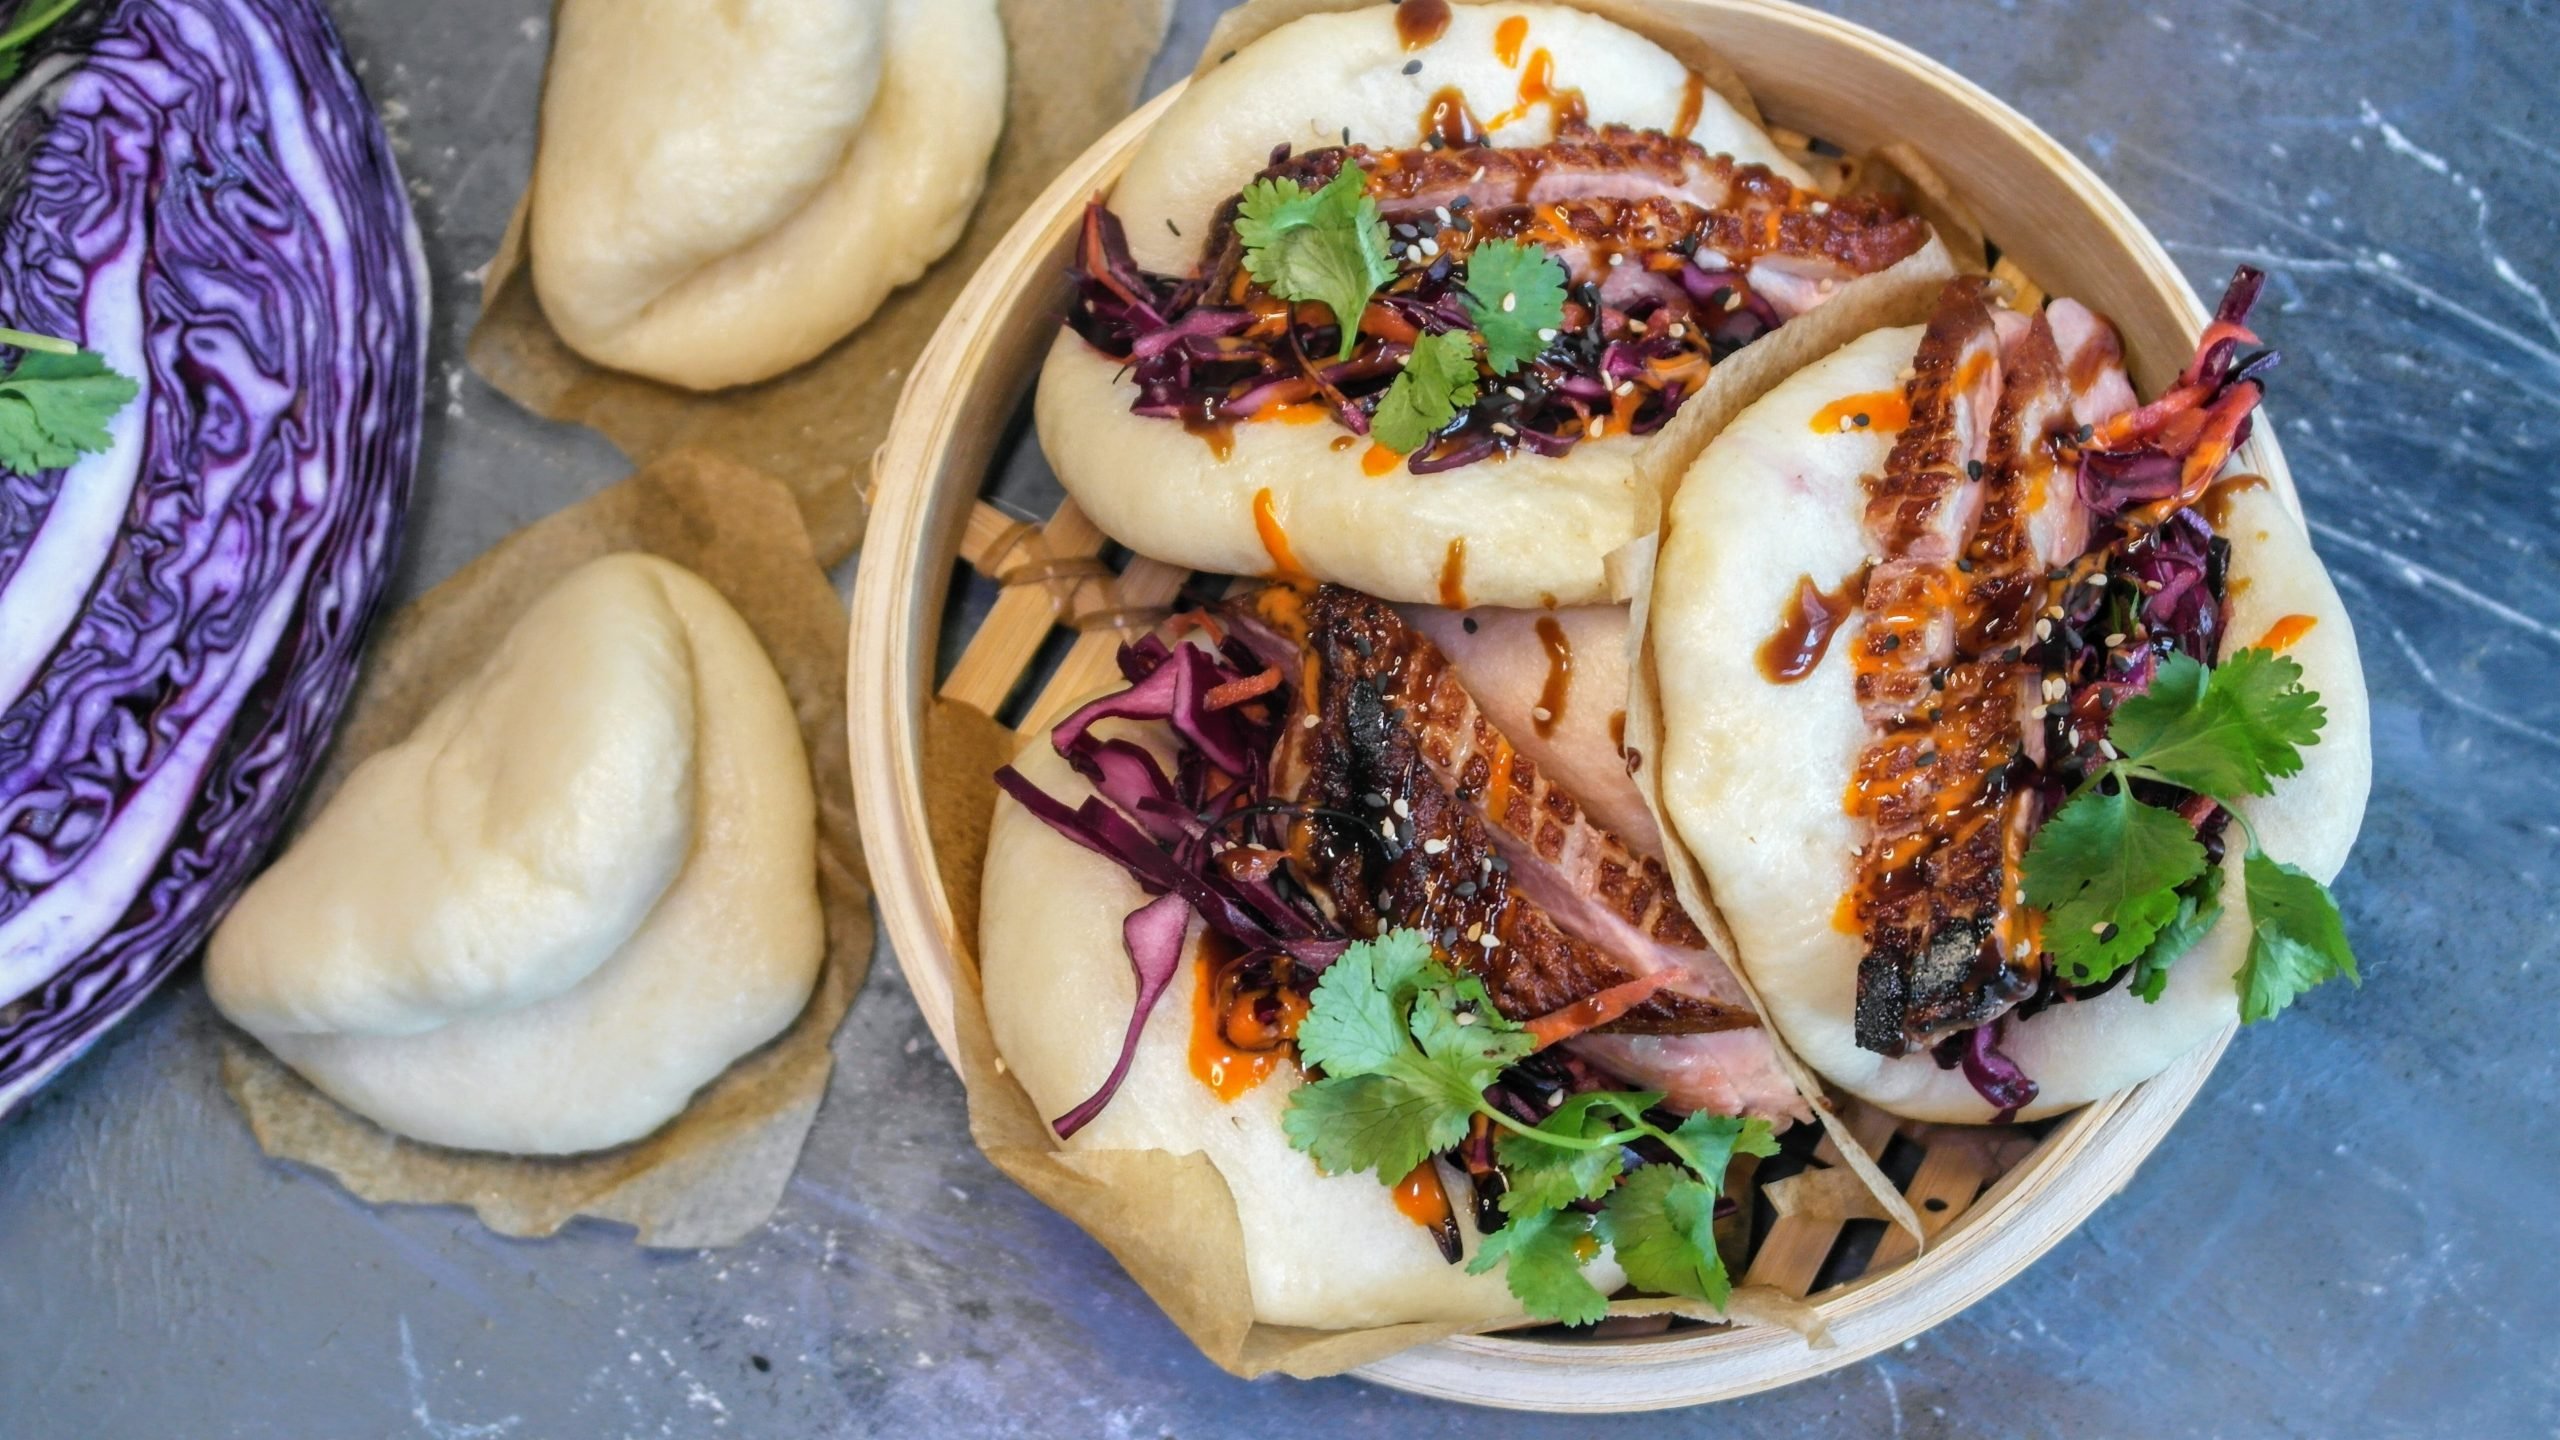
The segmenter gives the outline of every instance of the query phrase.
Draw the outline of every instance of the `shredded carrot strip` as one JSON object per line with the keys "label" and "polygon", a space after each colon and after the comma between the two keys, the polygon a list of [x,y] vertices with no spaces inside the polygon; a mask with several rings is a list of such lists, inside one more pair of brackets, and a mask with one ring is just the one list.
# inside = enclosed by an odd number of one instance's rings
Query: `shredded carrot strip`
{"label": "shredded carrot strip", "polygon": [[1165,638],[1169,641],[1175,640],[1195,629],[1207,634],[1214,643],[1224,644],[1226,635],[1223,627],[1215,617],[1203,611],[1192,610],[1175,613],[1165,624]]}
{"label": "shredded carrot strip", "polygon": [[1212,711],[1222,710],[1269,693],[1280,685],[1282,677],[1277,667],[1270,667],[1257,674],[1224,683],[1211,689],[1205,696],[1206,708]]}
{"label": "shredded carrot strip", "polygon": [[1666,968],[1614,986],[1526,1022],[1523,1028],[1534,1037],[1540,1050],[1619,1018],[1650,997],[1672,977]]}

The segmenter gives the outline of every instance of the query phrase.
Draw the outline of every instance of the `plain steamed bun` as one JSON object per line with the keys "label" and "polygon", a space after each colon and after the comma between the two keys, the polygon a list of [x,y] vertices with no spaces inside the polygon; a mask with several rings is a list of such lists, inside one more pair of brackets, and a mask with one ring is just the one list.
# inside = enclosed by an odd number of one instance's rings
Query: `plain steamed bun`
{"label": "plain steamed bun", "polygon": [[594,362],[700,391],[767,379],[814,357],[866,320],[892,290],[916,278],[956,241],[980,191],[1004,113],[1006,50],[994,0],[564,0],[559,7],[532,190],[531,253],[534,287],[553,328]]}
{"label": "plain steamed bun", "polygon": [[[413,736],[363,763],[280,862],[253,884],[213,939],[206,973],[215,1004],[323,1092],[389,1129],[437,1145],[521,1153],[570,1153],[617,1145],[652,1132],[733,1061],[786,1028],[807,1001],[823,955],[812,786],[793,708],[769,659],[739,615],[701,579],[663,560],[627,554],[594,562],[566,578],[524,615],[482,672],[437,708]],[[506,945],[512,925],[538,918],[523,945]]]}

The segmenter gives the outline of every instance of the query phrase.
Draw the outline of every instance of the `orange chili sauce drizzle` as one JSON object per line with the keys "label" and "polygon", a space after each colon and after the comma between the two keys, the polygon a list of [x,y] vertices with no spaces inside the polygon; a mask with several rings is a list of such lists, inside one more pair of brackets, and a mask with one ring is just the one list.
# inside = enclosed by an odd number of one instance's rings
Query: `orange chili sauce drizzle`
{"label": "orange chili sauce drizzle", "polygon": [[1547,658],[1547,672],[1537,707],[1532,716],[1533,727],[1542,738],[1551,735],[1565,713],[1573,667],[1572,646],[1559,621],[1548,615],[1538,618],[1535,629]]}
{"label": "orange chili sauce drizzle", "polygon": [[1847,396],[1829,403],[1815,412],[1809,426],[1815,433],[1830,434],[1869,428],[1882,432],[1900,431],[1909,425],[1908,399],[1898,389]]}
{"label": "orange chili sauce drizzle", "polygon": [[1284,529],[1276,514],[1272,492],[1268,487],[1257,490],[1253,503],[1253,516],[1258,536],[1273,564],[1269,578],[1293,585],[1312,583],[1312,578],[1297,560]]}

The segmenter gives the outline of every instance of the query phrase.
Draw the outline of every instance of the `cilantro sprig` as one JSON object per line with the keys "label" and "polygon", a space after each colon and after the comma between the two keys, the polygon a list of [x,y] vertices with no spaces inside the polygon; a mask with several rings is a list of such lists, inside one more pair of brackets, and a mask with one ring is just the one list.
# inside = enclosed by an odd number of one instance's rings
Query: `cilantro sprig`
{"label": "cilantro sprig", "polygon": [[1333,313],[1340,333],[1339,359],[1349,359],[1356,346],[1361,318],[1371,295],[1393,278],[1385,224],[1376,201],[1366,193],[1367,175],[1356,166],[1345,165],[1329,183],[1312,193],[1288,176],[1255,180],[1242,194],[1235,230],[1244,245],[1244,264],[1252,277],[1281,299],[1322,303]]}
{"label": "cilantro sprig", "polygon": [[2043,943],[2065,978],[2080,986],[2101,983],[2131,965],[2130,986],[2147,1002],[2159,999],[2172,965],[2210,931],[2222,915],[2223,877],[2180,814],[2135,798],[2132,783],[2150,780],[2212,798],[2237,820],[2249,840],[2242,871],[2252,939],[2237,983],[2244,1024],[2272,1018],[2310,988],[2339,977],[2362,983],[2334,899],[2318,880],[2263,853],[2256,833],[2233,799],[2270,794],[2277,780],[2300,773],[2303,750],[2316,742],[2327,717],[2297,662],[2265,649],[2243,649],[2213,668],[2183,654],[2164,657],[2149,689],[2118,706],[2107,734],[2114,756],[2086,777],[2077,792],[2040,830],[2024,861],[2025,901],[2047,912]]}
{"label": "cilantro sprig", "polygon": [[23,66],[25,48],[81,4],[84,0],[53,0],[33,7],[0,33],[0,84],[15,78]]}
{"label": "cilantro sprig", "polygon": [[1540,246],[1499,237],[1478,243],[1469,253],[1464,284],[1469,312],[1484,340],[1488,367],[1496,375],[1507,375],[1544,350],[1563,320],[1567,277],[1561,264]]}
{"label": "cilantro sprig", "polygon": [[103,358],[66,340],[0,327],[0,345],[23,351],[17,364],[0,373],[0,469],[28,475],[69,466],[81,455],[105,450],[112,441],[107,425],[140,391],[136,381],[109,368]]}
{"label": "cilantro sprig", "polygon": [[[1469,1273],[1502,1268],[1510,1290],[1533,1316],[1579,1325],[1602,1318],[1608,1301],[1582,1271],[1605,1241],[1636,1286],[1724,1305],[1732,1286],[1713,1239],[1714,1210],[1732,1157],[1776,1153],[1767,1121],[1695,1113],[1668,1130],[1648,1117],[1664,1098],[1654,1093],[1592,1092],[1574,1096],[1533,1126],[1486,1102],[1483,1091],[1537,1047],[1533,1035],[1495,1010],[1481,982],[1439,960],[1420,931],[1403,930],[1352,946],[1323,973],[1296,1036],[1301,1060],[1324,1076],[1294,1092],[1282,1119],[1289,1141],[1332,1174],[1372,1171],[1388,1186],[1465,1139],[1478,1115],[1497,1127],[1496,1152],[1507,1179],[1503,1227],[1484,1236]],[[1640,1141],[1658,1142],[1678,1161],[1626,1170],[1627,1147]]]}
{"label": "cilantro sprig", "polygon": [[1477,398],[1479,390],[1474,342],[1466,332],[1454,331],[1421,335],[1371,418],[1371,438],[1402,455],[1417,451]]}

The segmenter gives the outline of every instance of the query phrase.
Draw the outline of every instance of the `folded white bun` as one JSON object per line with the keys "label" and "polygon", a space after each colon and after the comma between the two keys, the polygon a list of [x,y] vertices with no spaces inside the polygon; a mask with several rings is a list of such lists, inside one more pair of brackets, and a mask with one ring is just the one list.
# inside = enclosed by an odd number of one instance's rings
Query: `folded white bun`
{"label": "folded white bun", "polygon": [[[1143,1030],[1130,1071],[1108,1108],[1064,1144],[1076,1150],[1152,1150],[1205,1155],[1226,1181],[1240,1218],[1256,1321],[1337,1330],[1415,1321],[1497,1322],[1523,1316],[1499,1272],[1474,1276],[1442,1259],[1429,1232],[1399,1212],[1387,1187],[1371,1174],[1327,1176],[1288,1143],[1279,1119],[1300,1078],[1288,1065],[1228,1104],[1193,1074],[1189,1062],[1198,937],[1196,925],[1182,966]],[[980,918],[980,972],[991,1033],[1004,1063],[1045,1117],[1063,1114],[1098,1088],[1115,1061],[1136,992],[1121,923],[1147,897],[1121,869],[1053,831],[1012,801],[999,799],[988,842]],[[1042,739],[1015,762],[1034,784],[1074,806],[1091,791]],[[1442,1167],[1471,1257],[1479,1245],[1461,1177]],[[1625,1283],[1606,1250],[1584,1271],[1604,1293]],[[1147,742],[1143,728],[1106,726],[1108,730]]]}
{"label": "folded white bun", "polygon": [[[1103,530],[1142,553],[1202,570],[1257,575],[1274,569],[1254,514],[1260,493],[1305,571],[1394,601],[1434,601],[1452,542],[1464,541],[1464,592],[1475,603],[1527,607],[1616,600],[1605,557],[1654,527],[1662,478],[1639,462],[1672,431],[1583,442],[1559,458],[1524,452],[1439,475],[1364,472],[1365,444],[1335,445],[1347,433],[1332,424],[1238,424],[1226,459],[1174,421],[1129,413],[1138,390],[1118,364],[1062,330],[1044,367],[1036,408],[1041,445],[1063,484]],[[1548,4],[1456,5],[1440,38],[1408,52],[1390,5],[1305,16],[1273,30],[1195,80],[1153,128],[1109,198],[1138,264],[1156,273],[1187,274],[1197,263],[1215,214],[1287,143],[1301,150],[1349,142],[1400,148],[1422,143],[1422,117],[1437,93],[1455,86],[1477,116],[1496,117],[1518,105],[1523,69],[1541,49],[1552,55],[1555,87],[1580,90],[1591,122],[1674,130],[1691,80],[1685,65],[1650,39],[1583,11]],[[1798,185],[1808,179],[1758,127],[1709,87],[1689,136],[1707,149],[1768,166]],[[1554,138],[1550,107],[1535,104],[1491,134],[1491,144],[1518,148]],[[1512,66],[1496,55],[1495,28],[1514,16],[1528,24]]]}
{"label": "folded white bun", "polygon": [[522,616],[479,673],[443,700],[411,736],[360,764],[289,851],[250,887],[213,938],[205,973],[216,1006],[324,1092],[387,1128],[437,1145],[525,1153],[577,1153],[638,1139],[674,1116],[701,1085],[788,1025],[807,1001],[823,951],[812,784],[791,701],[747,623],[704,581],[662,559],[622,554],[573,571]]}
{"label": "folded white bun", "polygon": [[[1759,673],[1757,655],[1806,575],[1827,589],[1857,570],[1865,557],[1863,476],[1881,470],[1895,436],[1871,429],[1817,433],[1815,412],[1846,396],[1898,389],[1922,333],[1918,327],[1875,331],[1788,379],[1731,422],[1700,455],[1670,503],[1646,632],[1660,699],[1662,794],[1672,830],[1700,864],[1768,1017],[1795,1052],[1830,1082],[1898,1114],[1929,1121],[1978,1122],[1994,1114],[1961,1075],[1924,1056],[1885,1058],[1853,1043],[1853,1012],[1862,938],[1834,926],[1835,908],[1852,883],[1862,828],[1840,801],[1868,733],[1853,692],[1854,616],[1805,679],[1776,685]],[[2278,783],[2274,795],[2240,804],[2271,853],[2327,881],[2343,863],[2359,826],[2371,774],[2367,700],[2351,624],[2286,492],[2256,488],[2231,495],[2223,532],[2233,545],[2226,644],[2247,647],[2288,614],[2313,617],[2314,627],[2288,650],[2327,709],[2327,724],[2300,774]],[[2235,979],[2250,940],[2236,843],[2229,855],[2224,919],[2173,968],[2161,1001],[2147,1005],[2122,985],[2098,998],[2010,1022],[2001,1046],[2041,1088],[2022,1119],[2057,1113],[2149,1078],[2238,1020]]]}
{"label": "folded white bun", "polygon": [[532,189],[531,252],[535,290],[552,325],[573,348],[597,363],[699,391],[765,380],[812,358],[866,320],[891,290],[914,279],[955,242],[976,201],[1004,114],[1006,51],[994,0],[564,0],[558,10]]}

